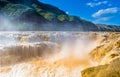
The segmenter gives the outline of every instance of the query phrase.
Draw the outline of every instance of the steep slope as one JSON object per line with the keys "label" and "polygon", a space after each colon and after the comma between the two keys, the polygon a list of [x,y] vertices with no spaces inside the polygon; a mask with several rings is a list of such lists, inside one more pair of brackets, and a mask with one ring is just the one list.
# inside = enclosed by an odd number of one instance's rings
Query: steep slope
{"label": "steep slope", "polygon": [[[99,28],[99,26],[97,26],[91,22],[87,21],[75,16],[70,16],[68,15],[63,11],[54,6],[42,3],[36,0],[0,0],[0,21],[1,23],[3,22],[7,23],[8,21],[11,22],[12,22],[12,27],[8,28],[4,27],[9,25],[10,24],[0,24],[0,30],[65,30],[80,31],[119,31],[119,30],[115,28],[116,29],[109,28],[111,29],[105,27],[104,26],[104,30],[103,29],[103,28]],[[19,26],[16,26],[17,25]]]}

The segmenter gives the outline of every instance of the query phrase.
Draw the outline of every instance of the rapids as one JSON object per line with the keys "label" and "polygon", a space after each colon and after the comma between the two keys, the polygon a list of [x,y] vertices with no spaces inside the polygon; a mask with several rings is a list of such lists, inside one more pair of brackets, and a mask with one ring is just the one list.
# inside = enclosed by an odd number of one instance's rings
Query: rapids
{"label": "rapids", "polygon": [[36,32],[32,32],[27,31],[29,32],[0,32],[0,77],[81,77],[81,70],[88,67],[95,65],[89,58],[88,53],[99,44],[98,43],[90,37],[90,33],[86,32]]}

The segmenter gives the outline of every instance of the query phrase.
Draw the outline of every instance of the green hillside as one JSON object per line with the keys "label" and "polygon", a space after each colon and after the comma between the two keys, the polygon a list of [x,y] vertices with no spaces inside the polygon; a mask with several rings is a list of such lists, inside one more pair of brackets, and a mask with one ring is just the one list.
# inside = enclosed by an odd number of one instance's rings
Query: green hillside
{"label": "green hillside", "polygon": [[51,5],[42,3],[36,0],[0,0],[0,21],[1,23],[5,20],[12,22],[12,25],[10,26],[15,28],[6,28],[6,25],[8,26],[9,24],[4,25],[4,24],[0,24],[0,30],[43,30],[41,31],[48,30],[52,30],[56,31],[61,30],[78,31],[120,31],[120,27],[116,27],[114,28],[111,26],[102,26],[96,25],[93,23],[80,18],[76,16],[71,16],[67,14],[63,11],[59,9],[58,8]]}

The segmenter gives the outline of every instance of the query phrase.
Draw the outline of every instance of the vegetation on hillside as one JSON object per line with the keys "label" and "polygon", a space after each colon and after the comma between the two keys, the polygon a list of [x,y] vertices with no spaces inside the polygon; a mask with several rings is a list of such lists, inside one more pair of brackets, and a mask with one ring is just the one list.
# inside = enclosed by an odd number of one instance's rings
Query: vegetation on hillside
{"label": "vegetation on hillside", "polygon": [[[120,27],[116,26],[112,27],[114,26],[109,25],[97,24],[97,25],[89,21],[87,21],[83,19],[76,16],[71,16],[67,14],[63,11],[58,8],[51,5],[42,3],[37,0],[0,0],[0,17],[1,15],[11,21],[13,24],[17,25],[25,23],[26,24],[26,25],[24,25],[23,29],[21,28],[20,30],[25,30],[24,26],[25,27],[29,28],[29,26],[25,26],[27,25],[31,25],[30,24],[34,27],[33,30],[71,30],[75,31],[73,30],[82,31],[120,31]],[[0,26],[4,26],[2,23]],[[26,30],[30,30],[28,29],[27,29]],[[2,21],[2,18],[1,19]]]}

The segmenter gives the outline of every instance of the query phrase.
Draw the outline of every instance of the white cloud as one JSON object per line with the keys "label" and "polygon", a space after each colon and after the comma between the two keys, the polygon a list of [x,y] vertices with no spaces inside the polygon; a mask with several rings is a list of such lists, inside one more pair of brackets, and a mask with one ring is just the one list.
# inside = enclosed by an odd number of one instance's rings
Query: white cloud
{"label": "white cloud", "polygon": [[109,2],[107,1],[101,1],[97,2],[90,2],[85,4],[91,7],[100,6],[98,5],[107,4]]}
{"label": "white cloud", "polygon": [[114,14],[118,12],[118,8],[117,7],[113,7],[113,8],[102,9],[97,11],[97,12],[92,15],[92,17],[97,18],[97,17],[101,17],[103,15],[110,14]]}
{"label": "white cloud", "polygon": [[69,14],[68,10],[66,13],[67,14]]}
{"label": "white cloud", "polygon": [[113,16],[109,17],[104,17],[98,18],[93,21],[95,23],[107,23],[105,22],[113,18]]}
{"label": "white cloud", "polygon": [[113,17],[112,16],[110,17],[102,17],[95,20],[94,23],[98,23],[109,20]]}

